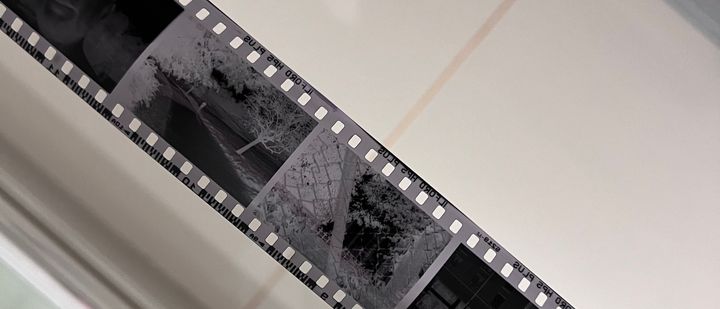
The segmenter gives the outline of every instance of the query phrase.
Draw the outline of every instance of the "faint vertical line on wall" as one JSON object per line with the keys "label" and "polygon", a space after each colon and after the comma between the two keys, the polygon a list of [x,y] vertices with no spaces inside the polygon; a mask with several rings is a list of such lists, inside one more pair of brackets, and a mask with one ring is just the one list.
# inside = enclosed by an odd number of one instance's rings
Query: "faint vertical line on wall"
{"label": "faint vertical line on wall", "polygon": [[422,95],[414,105],[410,107],[406,114],[394,128],[385,140],[385,146],[393,146],[418,117],[429,105],[436,95],[440,92],[447,82],[451,79],[481,42],[489,35],[510,9],[517,0],[503,0],[467,42],[451,60],[426,91]]}
{"label": "faint vertical line on wall", "polygon": [[258,290],[241,308],[244,309],[251,309],[256,308],[262,303],[263,303],[273,289],[275,285],[279,282],[282,277],[287,274],[286,270],[281,266],[277,264],[273,263],[275,265],[274,269],[267,278],[264,283],[260,286]]}

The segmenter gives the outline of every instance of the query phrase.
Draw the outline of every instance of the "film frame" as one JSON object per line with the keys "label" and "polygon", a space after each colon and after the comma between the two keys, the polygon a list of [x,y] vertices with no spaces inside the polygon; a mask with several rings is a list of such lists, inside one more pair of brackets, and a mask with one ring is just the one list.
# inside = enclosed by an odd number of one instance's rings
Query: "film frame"
{"label": "film frame", "polygon": [[[180,15],[192,16],[221,41],[230,46],[270,83],[318,122],[316,127],[329,130],[355,154],[375,171],[382,174],[387,181],[453,237],[444,251],[453,251],[460,246],[464,246],[538,308],[569,309],[575,308],[445,198],[340,110],[299,75],[207,0],[175,0],[183,9]],[[265,251],[333,308],[363,308],[360,304],[297,251],[276,234],[273,226],[260,221],[235,199],[190,162],[167,142],[120,104],[112,101],[112,95],[76,66],[57,49],[2,3],[0,6],[0,18],[2,30],[23,49],[53,74],[104,118],[117,128],[154,160]],[[418,281],[398,307],[409,305],[431,278]],[[434,261],[441,266],[446,261]]]}

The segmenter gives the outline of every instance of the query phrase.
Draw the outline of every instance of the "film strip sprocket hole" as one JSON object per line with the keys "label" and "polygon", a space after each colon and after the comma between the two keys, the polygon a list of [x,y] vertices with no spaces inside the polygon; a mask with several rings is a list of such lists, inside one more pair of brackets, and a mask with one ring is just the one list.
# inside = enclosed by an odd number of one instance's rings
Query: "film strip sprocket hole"
{"label": "film strip sprocket hole", "polygon": [[[287,66],[210,3],[198,0],[180,0],[177,7],[169,5],[170,1],[158,1],[156,12],[167,12],[164,16],[148,19],[118,0],[119,14],[125,14],[131,25],[125,33],[141,33],[123,44],[120,52],[110,53],[84,43],[105,38],[110,27],[88,26],[113,22],[90,18],[81,38],[54,33],[45,26],[51,19],[19,1],[4,0],[13,10],[0,6],[3,31],[38,61],[160,164],[271,255],[333,307],[361,308],[354,299],[369,291],[371,295],[359,301],[365,308],[396,307],[426,308],[450,301],[439,296],[436,285],[445,285],[458,302],[503,308],[522,306],[526,308],[574,308],[430,186]],[[271,155],[266,170],[254,171],[258,179],[244,179],[216,172],[221,168],[204,162],[215,154],[195,154],[177,137],[176,123],[190,114],[197,117],[201,128],[225,155],[226,167],[243,167],[243,156],[262,155],[252,143]],[[398,222],[363,225],[351,220],[371,220],[360,215],[372,200],[372,193],[386,193],[393,189],[396,205],[412,205],[402,215],[426,223],[423,227],[403,228]],[[221,115],[237,113],[237,106],[215,103],[210,99],[219,93],[238,102],[266,99],[265,105],[245,103],[245,112],[266,116],[246,120],[250,122],[282,115],[288,116],[271,125],[261,121],[256,125],[304,132],[296,135],[279,132],[256,132],[252,141],[226,137],[230,131],[253,131]],[[212,51],[210,59],[194,56],[179,59],[193,60],[190,70],[196,75],[206,62],[212,63],[204,75],[194,80],[174,76],[189,67],[167,65],[162,50],[185,39],[191,44],[180,47],[199,46]],[[469,260],[458,257],[469,252],[479,263],[468,266],[486,275],[477,279],[485,288],[477,287],[468,299],[444,275],[446,271],[458,272],[454,261]],[[314,226],[293,225],[277,220],[279,211],[269,199],[279,198],[296,202],[299,212],[327,210],[335,217],[311,216]],[[326,155],[323,168],[330,185],[320,189],[318,180],[311,185],[297,185],[291,177],[307,175],[302,159]],[[152,89],[140,87],[154,97],[174,87],[176,96],[170,104],[153,102],[151,109],[126,92],[138,93],[138,84],[152,84]],[[323,232],[300,239],[278,234],[291,228],[306,232],[311,226]],[[363,281],[365,286],[394,287],[397,295],[383,295],[381,289],[363,291],[349,281]],[[326,250],[323,256],[297,249],[318,241]],[[190,19],[203,27],[200,41],[181,35],[197,27]],[[387,242],[384,247],[367,247],[365,233]],[[240,62],[252,69],[230,71],[221,67]],[[369,250],[384,257],[380,260],[362,256],[358,248]],[[301,109],[309,118],[287,109],[291,105]],[[84,8],[96,13],[103,9],[101,4]],[[281,104],[267,103],[280,101],[278,94],[291,100]],[[168,115],[165,119],[151,118],[160,111]],[[421,239],[404,247],[410,236]],[[212,40],[222,42],[227,50],[215,46]],[[327,224],[339,219],[345,219],[345,224]],[[317,267],[319,259],[332,266]],[[380,209],[386,216],[397,210]],[[248,187],[238,191],[234,182]],[[322,208],[331,199],[334,206]],[[311,190],[315,200],[305,197]],[[410,276],[402,271],[421,273]],[[265,83],[275,88],[275,92],[268,89]]]}

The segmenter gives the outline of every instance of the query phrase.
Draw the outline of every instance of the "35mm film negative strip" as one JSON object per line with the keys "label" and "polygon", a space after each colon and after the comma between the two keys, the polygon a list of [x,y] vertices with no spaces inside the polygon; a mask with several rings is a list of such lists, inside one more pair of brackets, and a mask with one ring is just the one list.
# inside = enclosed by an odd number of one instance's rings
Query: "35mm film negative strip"
{"label": "35mm film negative strip", "polygon": [[261,44],[206,0],[73,0],[3,0],[0,9],[0,29],[148,155],[272,257],[333,308],[544,308],[575,309],[563,298],[446,199]]}

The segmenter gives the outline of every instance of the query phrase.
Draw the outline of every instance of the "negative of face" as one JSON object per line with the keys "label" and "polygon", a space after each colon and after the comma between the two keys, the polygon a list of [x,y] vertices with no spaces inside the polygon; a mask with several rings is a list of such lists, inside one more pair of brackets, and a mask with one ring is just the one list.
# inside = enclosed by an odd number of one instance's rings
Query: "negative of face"
{"label": "negative of face", "polygon": [[54,44],[60,46],[69,46],[77,43],[82,40],[91,27],[102,19],[114,9],[114,0],[40,0],[41,4],[37,13],[38,30],[50,41]]}

